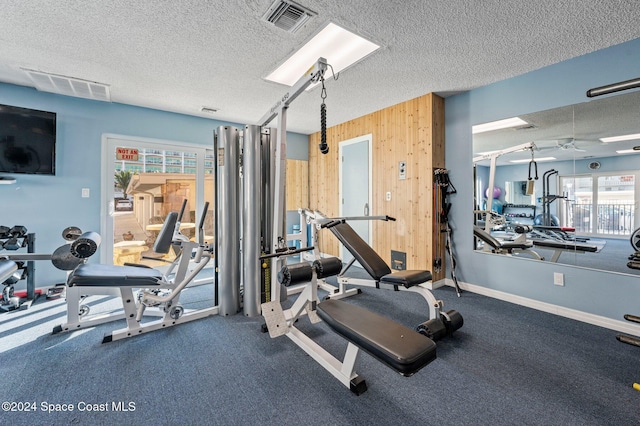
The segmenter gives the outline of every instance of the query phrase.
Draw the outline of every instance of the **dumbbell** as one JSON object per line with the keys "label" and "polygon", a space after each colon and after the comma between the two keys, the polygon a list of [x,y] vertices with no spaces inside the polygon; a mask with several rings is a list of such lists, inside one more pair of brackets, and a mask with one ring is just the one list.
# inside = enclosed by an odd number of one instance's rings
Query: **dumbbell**
{"label": "dumbbell", "polygon": [[28,231],[26,227],[21,225],[14,225],[9,231],[10,236],[18,238],[24,237],[27,233]]}
{"label": "dumbbell", "polygon": [[[6,250],[17,250],[25,246],[25,242],[24,238],[28,232],[26,227],[21,225],[16,225],[9,229],[7,237],[9,238],[3,243],[2,247]],[[20,242],[19,239],[23,239]]]}
{"label": "dumbbell", "polygon": [[14,237],[12,236],[3,243],[2,246],[5,250],[17,250],[23,247],[24,247],[24,241],[25,243],[24,237],[20,242],[18,237]]}
{"label": "dumbbell", "polygon": [[6,226],[1,226],[0,224],[0,239],[10,238],[9,230],[10,232],[10,228]]}

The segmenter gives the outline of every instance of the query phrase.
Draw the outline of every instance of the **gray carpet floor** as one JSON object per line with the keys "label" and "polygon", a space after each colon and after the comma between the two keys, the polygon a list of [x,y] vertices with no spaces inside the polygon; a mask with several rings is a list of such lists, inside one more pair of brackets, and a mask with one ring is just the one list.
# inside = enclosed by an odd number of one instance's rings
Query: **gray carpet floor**
{"label": "gray carpet floor", "polygon": [[[458,299],[451,288],[442,288],[433,293],[445,302],[445,309],[457,309],[464,317],[465,326],[448,339],[437,342],[437,359],[412,377],[402,377],[364,352],[359,355],[355,370],[366,379],[369,390],[357,397],[284,336],[273,340],[260,331],[262,319],[237,316],[208,318],[121,341],[101,345],[103,333],[123,326],[122,322],[106,324],[74,333],[51,335],[52,328],[64,321],[65,300],[40,301],[27,310],[0,314],[1,401],[17,403],[3,407],[23,410],[0,412],[0,423],[8,425],[279,425],[310,424],[335,425],[640,425],[640,393],[632,388],[633,382],[640,382],[640,348],[618,343],[612,331],[467,292]],[[428,310],[425,301],[417,294],[365,288],[363,294],[346,299],[412,327],[425,320]],[[321,323],[312,326],[305,317],[296,325],[331,352],[342,358],[347,343]],[[188,308],[211,304],[211,285],[188,289],[183,298]],[[94,296],[93,313],[117,305],[116,300]]]}

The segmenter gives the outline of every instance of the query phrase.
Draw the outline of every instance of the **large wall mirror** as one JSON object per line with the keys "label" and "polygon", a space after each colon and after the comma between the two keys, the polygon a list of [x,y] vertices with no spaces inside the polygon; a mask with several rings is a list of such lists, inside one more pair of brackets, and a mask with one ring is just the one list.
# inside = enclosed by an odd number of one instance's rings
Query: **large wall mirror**
{"label": "large wall mirror", "polygon": [[506,256],[518,256],[544,262],[553,262],[640,276],[640,270],[627,269],[628,257],[635,252],[630,239],[640,237],[640,90],[591,100],[583,103],[524,115],[479,126],[473,128],[473,146],[475,185],[474,243],[476,249]]}

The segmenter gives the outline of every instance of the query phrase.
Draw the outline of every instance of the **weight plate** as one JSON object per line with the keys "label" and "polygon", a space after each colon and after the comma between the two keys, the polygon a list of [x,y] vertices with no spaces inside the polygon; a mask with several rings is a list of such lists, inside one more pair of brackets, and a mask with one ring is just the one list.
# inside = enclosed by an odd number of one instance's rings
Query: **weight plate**
{"label": "weight plate", "polygon": [[73,226],[72,226],[65,228],[62,232],[62,236],[64,240],[69,241],[73,241],[77,239],[82,233],[81,229],[77,227]]}
{"label": "weight plate", "polygon": [[70,244],[65,244],[54,251],[51,258],[52,264],[58,269],[67,271],[75,269],[79,265],[83,263],[83,259],[74,256],[70,251]]}

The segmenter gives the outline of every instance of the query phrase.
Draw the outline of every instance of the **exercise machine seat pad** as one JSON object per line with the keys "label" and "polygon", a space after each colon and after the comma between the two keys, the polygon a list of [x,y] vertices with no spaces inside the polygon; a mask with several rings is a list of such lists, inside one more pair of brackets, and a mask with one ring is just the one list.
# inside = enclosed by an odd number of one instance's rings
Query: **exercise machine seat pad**
{"label": "exercise machine seat pad", "polygon": [[380,278],[380,283],[405,286],[404,287],[408,288],[423,283],[427,282],[432,280],[432,275],[430,271],[422,270],[405,270],[401,271],[397,271]]}
{"label": "exercise machine seat pad", "polygon": [[77,286],[95,286],[118,287],[150,287],[157,286],[162,279],[162,274],[155,269],[130,266],[107,265],[101,264],[81,264],[70,275],[67,281],[68,287]]}
{"label": "exercise machine seat pad", "polygon": [[318,304],[317,313],[326,324],[339,334],[377,359],[406,377],[413,374],[436,358],[436,344],[429,338],[405,326],[385,317],[361,307],[335,299],[329,299]]}
{"label": "exercise machine seat pad", "polygon": [[17,265],[14,261],[8,260],[0,259],[0,284],[8,279],[17,269]]}

